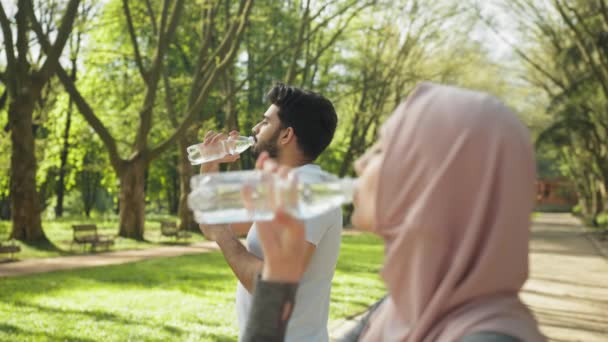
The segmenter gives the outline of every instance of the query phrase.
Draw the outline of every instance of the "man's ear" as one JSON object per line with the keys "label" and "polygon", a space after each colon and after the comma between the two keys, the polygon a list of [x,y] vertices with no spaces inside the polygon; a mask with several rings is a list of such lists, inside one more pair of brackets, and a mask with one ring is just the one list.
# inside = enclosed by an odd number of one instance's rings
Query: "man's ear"
{"label": "man's ear", "polygon": [[288,127],[284,129],[283,129],[280,135],[279,139],[279,143],[283,145],[286,145],[296,138],[294,129],[292,127]]}

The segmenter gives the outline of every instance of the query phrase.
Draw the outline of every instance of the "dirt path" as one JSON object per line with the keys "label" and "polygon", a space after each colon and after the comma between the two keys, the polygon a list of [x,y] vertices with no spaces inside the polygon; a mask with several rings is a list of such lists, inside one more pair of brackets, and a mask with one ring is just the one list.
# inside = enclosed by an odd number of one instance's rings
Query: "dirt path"
{"label": "dirt path", "polygon": [[0,264],[0,277],[7,277],[48,272],[80,268],[93,267],[125,263],[160,257],[170,257],[191,254],[196,254],[219,249],[215,242],[206,241],[188,245],[180,245],[137,250],[120,251],[82,255],[71,256],[40,259],[33,259],[8,263]]}

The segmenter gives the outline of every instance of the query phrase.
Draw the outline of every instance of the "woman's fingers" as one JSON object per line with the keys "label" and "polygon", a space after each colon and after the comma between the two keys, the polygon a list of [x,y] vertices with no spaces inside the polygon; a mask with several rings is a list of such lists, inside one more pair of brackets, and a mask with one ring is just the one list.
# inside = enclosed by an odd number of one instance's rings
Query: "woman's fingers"
{"label": "woman's fingers", "polygon": [[270,159],[269,153],[265,151],[261,153],[260,154],[257,159],[256,162],[255,168],[258,169],[262,169],[264,164],[266,160]]}
{"label": "woman's fingers", "polygon": [[218,134],[213,131],[208,131],[205,135],[203,141],[203,145],[209,145],[214,137]]}

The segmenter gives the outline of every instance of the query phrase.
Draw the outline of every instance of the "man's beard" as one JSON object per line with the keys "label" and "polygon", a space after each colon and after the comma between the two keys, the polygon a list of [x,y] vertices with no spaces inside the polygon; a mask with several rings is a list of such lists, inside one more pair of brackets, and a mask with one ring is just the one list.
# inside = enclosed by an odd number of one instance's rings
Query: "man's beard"
{"label": "man's beard", "polygon": [[278,158],[279,152],[279,148],[277,142],[281,132],[281,129],[277,129],[275,133],[268,139],[263,141],[258,141],[252,150],[257,157],[261,153],[265,151],[269,154],[270,157],[274,159]]}

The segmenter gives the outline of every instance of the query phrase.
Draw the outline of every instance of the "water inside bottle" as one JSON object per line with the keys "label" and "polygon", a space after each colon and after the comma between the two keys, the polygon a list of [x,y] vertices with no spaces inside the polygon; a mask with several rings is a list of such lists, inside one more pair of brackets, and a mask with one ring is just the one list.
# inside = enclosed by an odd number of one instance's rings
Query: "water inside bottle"
{"label": "water inside bottle", "polygon": [[352,201],[352,196],[344,188],[342,182],[336,181],[338,182],[303,184],[299,185],[298,198],[297,217],[303,219],[311,218],[322,214],[332,209],[340,207],[341,205]]}
{"label": "water inside bottle", "polygon": [[[221,183],[215,185],[213,174],[198,180],[193,180],[192,187],[193,191],[189,196],[188,201],[190,208],[194,211],[196,222],[210,224],[217,224],[254,221],[264,221],[271,220],[274,216],[274,210],[278,203],[281,203],[280,207],[284,210],[301,219],[308,219],[322,214],[352,200],[352,183],[338,180],[331,182],[297,184],[297,188],[276,179],[271,174],[241,172],[233,172],[229,175],[223,174]],[[249,200],[244,201],[243,188],[250,190]],[[291,203],[288,198],[292,198]]]}
{"label": "water inside bottle", "polygon": [[197,165],[226,157],[228,155],[240,154],[252,146],[254,142],[252,137],[240,137],[236,139],[228,139],[214,144],[208,145],[198,144],[187,147],[188,158],[192,165]]}
{"label": "water inside bottle", "polygon": [[[213,184],[213,175],[204,178],[197,184],[205,184],[201,186],[197,185],[194,178],[192,184],[193,190],[188,199],[189,206],[195,212],[195,218],[199,223],[216,224],[234,222],[240,222],[270,220],[274,216],[269,197],[273,195],[272,182],[267,179],[273,176],[261,172],[253,174],[245,172],[231,172],[229,176],[224,178],[222,184]],[[245,203],[243,193],[245,187],[250,190],[249,202]]]}

